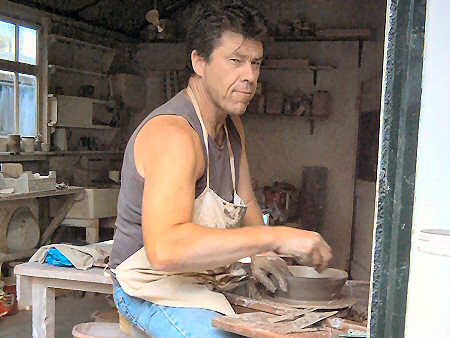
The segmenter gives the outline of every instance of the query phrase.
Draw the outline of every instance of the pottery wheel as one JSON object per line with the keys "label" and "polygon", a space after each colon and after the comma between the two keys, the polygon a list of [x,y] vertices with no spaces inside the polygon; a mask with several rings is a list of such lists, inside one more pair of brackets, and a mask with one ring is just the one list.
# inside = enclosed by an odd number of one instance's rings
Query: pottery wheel
{"label": "pottery wheel", "polygon": [[269,295],[266,299],[280,303],[284,303],[294,307],[303,308],[307,309],[312,308],[327,310],[336,310],[350,307],[356,304],[356,299],[352,297],[344,297],[339,299],[328,301],[306,301],[296,300],[275,296],[271,297]]}
{"label": "pottery wheel", "polygon": [[287,266],[292,274],[286,278],[288,291],[284,292],[278,290],[272,295],[267,295],[268,299],[301,308],[310,308],[336,310],[350,307],[356,303],[356,299],[343,296],[342,289],[348,277],[347,272],[333,268],[329,268],[319,273],[314,268],[305,266]]}
{"label": "pottery wheel", "polygon": [[34,248],[39,242],[40,230],[39,225],[37,221],[31,212],[28,208],[21,207],[16,210],[14,214],[11,218],[8,225],[7,232],[7,244],[8,252],[11,253]]}

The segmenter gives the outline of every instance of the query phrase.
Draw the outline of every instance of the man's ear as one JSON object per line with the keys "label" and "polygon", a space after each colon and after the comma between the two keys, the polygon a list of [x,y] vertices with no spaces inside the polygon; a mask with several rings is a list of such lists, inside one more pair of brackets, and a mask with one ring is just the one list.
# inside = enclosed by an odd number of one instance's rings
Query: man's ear
{"label": "man's ear", "polygon": [[204,69],[205,63],[206,65],[206,61],[202,56],[201,57],[195,49],[193,52],[192,50],[191,57],[192,67],[194,71],[199,77],[203,77]]}

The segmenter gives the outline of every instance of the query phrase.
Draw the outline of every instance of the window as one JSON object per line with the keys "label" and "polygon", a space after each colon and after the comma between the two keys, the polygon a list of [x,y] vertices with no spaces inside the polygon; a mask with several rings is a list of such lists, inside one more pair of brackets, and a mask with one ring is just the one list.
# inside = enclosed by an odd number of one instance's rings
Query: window
{"label": "window", "polygon": [[38,34],[35,28],[26,27],[9,21],[0,19],[0,137],[10,134],[19,134],[23,136],[36,136],[38,129],[38,60],[37,50],[38,38]]}

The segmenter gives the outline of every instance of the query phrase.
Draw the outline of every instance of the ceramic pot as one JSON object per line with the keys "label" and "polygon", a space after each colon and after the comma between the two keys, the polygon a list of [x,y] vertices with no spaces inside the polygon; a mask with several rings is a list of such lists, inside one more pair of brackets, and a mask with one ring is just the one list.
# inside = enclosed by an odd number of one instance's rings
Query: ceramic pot
{"label": "ceramic pot", "polygon": [[49,152],[50,150],[50,143],[41,143],[41,151],[45,152]]}
{"label": "ceramic pot", "polygon": [[7,151],[14,153],[19,153],[20,151],[20,135],[16,134],[11,134],[9,135],[8,136],[8,140]]}
{"label": "ceramic pot", "polygon": [[21,150],[27,153],[33,153],[35,148],[35,138],[33,137],[22,137],[21,144]]}
{"label": "ceramic pot", "polygon": [[0,137],[0,152],[7,152],[8,150],[8,138],[6,137]]}
{"label": "ceramic pot", "polygon": [[55,148],[59,151],[66,151],[68,150],[67,139],[67,133],[65,128],[58,128],[55,130],[54,137],[54,142]]}

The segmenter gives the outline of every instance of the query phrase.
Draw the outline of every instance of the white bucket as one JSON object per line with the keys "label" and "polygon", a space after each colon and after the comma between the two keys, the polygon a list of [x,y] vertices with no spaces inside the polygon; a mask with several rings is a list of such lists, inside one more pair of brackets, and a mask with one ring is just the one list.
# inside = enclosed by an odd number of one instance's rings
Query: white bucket
{"label": "white bucket", "polygon": [[428,229],[422,231],[418,234],[416,246],[413,248],[411,265],[410,278],[408,288],[408,299],[405,338],[439,338],[450,337],[450,230],[436,230]]}

